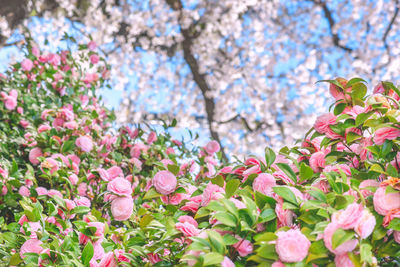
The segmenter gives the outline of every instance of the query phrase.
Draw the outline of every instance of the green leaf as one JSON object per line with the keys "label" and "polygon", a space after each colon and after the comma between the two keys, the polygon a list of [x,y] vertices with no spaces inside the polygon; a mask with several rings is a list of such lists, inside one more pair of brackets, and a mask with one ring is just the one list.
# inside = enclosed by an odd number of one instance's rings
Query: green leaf
{"label": "green leaf", "polygon": [[221,254],[225,254],[226,247],[224,241],[224,240],[221,235],[217,232],[212,230],[208,230],[210,231],[207,231],[208,238],[212,246],[217,252]]}
{"label": "green leaf", "polygon": [[92,258],[94,254],[94,249],[92,244],[90,240],[86,245],[83,250],[81,260],[82,258],[82,262],[85,266],[89,266],[89,263]]}
{"label": "green leaf", "polygon": [[302,181],[310,179],[313,175],[314,173],[311,167],[310,167],[303,162],[300,166],[300,181]]}
{"label": "green leaf", "polygon": [[180,170],[179,166],[170,164],[169,163],[167,167],[168,171],[169,171],[176,176],[179,172]]}
{"label": "green leaf", "polygon": [[209,252],[203,256],[204,259],[203,266],[207,266],[212,265],[219,264],[223,261],[224,257],[224,256],[218,253],[214,252]]}
{"label": "green leaf", "polygon": [[69,141],[65,141],[63,144],[61,151],[62,153],[66,153],[72,150],[73,150],[73,149],[75,146],[75,142],[72,140],[67,140]]}
{"label": "green leaf", "polygon": [[236,227],[237,225],[237,220],[232,214],[228,213],[222,213],[220,212],[216,214],[213,217],[220,222],[225,225],[232,227]]}
{"label": "green leaf", "polygon": [[361,82],[367,83],[364,79],[356,77],[351,79],[347,82],[346,87],[349,87],[353,85],[354,84]]}
{"label": "green leaf", "polygon": [[234,179],[227,182],[225,189],[225,194],[226,198],[229,198],[234,195],[234,194],[239,187],[240,183],[241,182],[237,179]]}
{"label": "green leaf", "polygon": [[225,183],[224,178],[220,175],[217,176],[211,180],[212,184],[215,184],[221,187],[223,187]]}
{"label": "green leaf", "polygon": [[143,198],[143,200],[146,200],[159,197],[163,195],[159,193],[155,190],[156,189],[152,187],[149,191],[148,190]]}
{"label": "green leaf", "polygon": [[90,208],[85,206],[78,206],[74,208],[71,211],[72,214],[88,214],[86,213],[90,212]]}
{"label": "green leaf", "polygon": [[297,177],[293,170],[292,169],[288,164],[284,163],[278,163],[276,165],[293,181],[296,185],[297,181]]}
{"label": "green leaf", "polygon": [[150,223],[154,218],[151,214],[147,214],[143,216],[140,220],[139,225],[141,229],[147,228],[145,227],[150,224]]}
{"label": "green leaf", "polygon": [[343,86],[336,80],[320,80],[316,82],[318,83],[323,82],[327,82],[331,84],[333,84],[337,86],[342,89],[343,89]]}
{"label": "green leaf", "polygon": [[12,255],[10,259],[9,266],[16,266],[22,262],[24,261],[21,258],[19,253],[16,253]]}
{"label": "green leaf", "polygon": [[391,229],[398,231],[400,231],[400,218],[393,218],[390,223],[389,222],[388,228]]}
{"label": "green leaf", "polygon": [[391,89],[395,92],[396,92],[397,95],[400,96],[400,92],[398,88],[391,82],[382,81],[382,84],[386,91],[390,91],[388,90]]}
{"label": "green leaf", "polygon": [[336,104],[336,105],[334,109],[334,115],[336,115],[336,116],[342,113],[347,106],[347,104],[345,103],[340,103]]}
{"label": "green leaf", "polygon": [[223,238],[225,245],[230,246],[228,245],[232,245],[238,242],[238,238],[237,240],[236,238],[229,234],[225,234],[223,237]]}
{"label": "green leaf", "polygon": [[254,236],[254,240],[258,243],[264,242],[268,242],[276,240],[278,238],[276,234],[269,232],[264,232],[259,234],[258,234]]}
{"label": "green leaf", "polygon": [[350,133],[349,131],[346,135],[346,141],[348,144],[358,139],[362,138],[363,137],[355,133],[350,131]]}
{"label": "green leaf", "polygon": [[266,209],[262,211],[260,215],[260,218],[262,218],[262,222],[268,222],[276,218],[277,216],[276,217],[275,210],[273,209]]}
{"label": "green leaf", "polygon": [[365,243],[361,245],[360,248],[361,261],[365,263],[372,264],[372,260],[373,256],[371,251],[372,247],[370,244],[367,244]]}
{"label": "green leaf", "polygon": [[374,164],[370,167],[369,171],[372,171],[384,174],[386,174],[386,173],[382,167],[378,164]]}
{"label": "green leaf", "polygon": [[293,204],[298,205],[298,203],[296,197],[292,191],[287,187],[281,186],[275,186],[274,188],[273,186],[273,191],[280,196],[285,200],[290,202]]}
{"label": "green leaf", "polygon": [[362,113],[358,115],[357,116],[355,122],[355,123],[357,127],[365,122],[373,113],[374,112],[370,112],[366,113]]}
{"label": "green leaf", "polygon": [[352,88],[351,94],[353,99],[363,99],[367,92],[367,88],[365,84],[361,83],[357,83],[353,85]]}
{"label": "green leaf", "polygon": [[332,248],[335,249],[339,246],[347,241],[351,240],[354,236],[354,232],[352,231],[346,231],[340,228],[334,232],[334,233],[332,237]]}
{"label": "green leaf", "polygon": [[265,158],[267,166],[268,169],[274,162],[276,158],[276,154],[275,153],[271,148],[267,147],[265,149]]}

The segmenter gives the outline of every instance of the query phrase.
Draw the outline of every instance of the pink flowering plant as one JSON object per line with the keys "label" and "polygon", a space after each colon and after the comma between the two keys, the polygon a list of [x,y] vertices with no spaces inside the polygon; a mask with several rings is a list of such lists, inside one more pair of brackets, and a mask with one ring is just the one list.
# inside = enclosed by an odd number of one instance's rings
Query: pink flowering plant
{"label": "pink flowering plant", "polygon": [[115,127],[113,113],[106,109],[96,95],[96,89],[109,85],[110,71],[106,62],[96,51],[96,44],[79,45],[78,51],[45,52],[28,42],[25,49],[26,57],[19,63],[14,64],[1,78],[0,125],[0,265],[10,266],[247,266],[393,266],[400,261],[400,137],[399,108],[400,92],[391,82],[381,82],[368,97],[366,84],[361,78],[329,80],[329,89],[335,100],[330,112],[318,117],[314,126],[298,145],[291,148],[285,147],[277,153],[267,147],[264,158],[250,156],[241,161],[227,163],[222,161],[219,144],[212,140],[203,147],[188,148],[187,143],[172,139],[168,129],[176,125],[176,120],[164,124],[164,132],[158,133],[151,129],[131,126]]}

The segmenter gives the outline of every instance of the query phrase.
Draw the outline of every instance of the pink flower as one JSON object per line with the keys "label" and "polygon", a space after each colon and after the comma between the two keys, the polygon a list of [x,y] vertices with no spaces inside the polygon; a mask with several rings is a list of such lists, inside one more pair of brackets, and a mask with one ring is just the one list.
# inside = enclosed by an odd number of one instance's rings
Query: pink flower
{"label": "pink flower", "polygon": [[236,243],[232,245],[237,251],[241,257],[245,257],[253,252],[253,246],[251,242],[250,241],[239,238],[239,241]]}
{"label": "pink flower", "polygon": [[340,226],[333,222],[332,222],[327,225],[327,226],[324,231],[323,237],[325,246],[333,253],[337,254],[338,255],[354,250],[358,243],[356,239],[352,239],[345,242],[340,245],[334,249],[332,247],[332,237],[336,230],[337,230],[341,227]]}
{"label": "pink flower", "polygon": [[224,197],[223,196],[221,193],[225,193],[224,189],[217,185],[213,184],[211,182],[207,184],[206,188],[205,188],[201,197],[201,205],[203,206],[207,206],[211,200],[216,200]]}
{"label": "pink flower", "polygon": [[377,180],[367,179],[362,181],[359,186],[361,192],[364,197],[375,194],[370,190],[366,188],[368,187],[379,187],[379,182],[375,181]]}
{"label": "pink flower", "polygon": [[25,186],[21,186],[19,189],[19,191],[18,191],[21,196],[29,197],[30,193],[29,189]]}
{"label": "pink flower", "polygon": [[329,126],[332,125],[336,124],[336,116],[331,113],[325,113],[327,114],[320,115],[317,119],[314,125],[315,130],[320,133],[323,134],[330,130]]}
{"label": "pink flower", "polygon": [[88,44],[88,45],[89,50],[93,50],[92,51],[96,49],[97,45],[95,41],[90,41]]}
{"label": "pink flower", "polygon": [[320,172],[325,166],[325,153],[321,151],[319,152],[313,153],[310,158],[309,163],[310,163],[310,167],[315,171],[313,172]]}
{"label": "pink flower", "polygon": [[97,64],[99,61],[99,56],[95,54],[93,54],[90,56],[90,60],[92,64]]}
{"label": "pink flower", "polygon": [[104,223],[98,222],[90,222],[89,221],[88,226],[93,227],[97,228],[96,229],[95,236],[102,237],[104,233],[105,227]]}
{"label": "pink flower", "polygon": [[[96,260],[101,259],[105,256],[105,252],[104,249],[101,244],[102,240],[100,239],[93,244],[94,252],[92,259],[92,260]],[[88,243],[86,242],[90,240],[89,239],[85,242],[86,243]]]}
{"label": "pink flower", "polygon": [[68,177],[72,185],[76,185],[79,180],[79,179],[76,174],[73,174]]}
{"label": "pink flower", "polygon": [[276,251],[279,257],[282,262],[299,262],[303,260],[307,256],[310,245],[311,247],[311,243],[306,236],[302,234],[300,230],[297,229],[295,230],[292,229],[285,232],[281,231],[277,233],[278,238],[276,241]]}
{"label": "pink flower", "polygon": [[31,71],[31,70],[33,67],[34,66],[32,61],[29,59],[28,58],[24,59],[21,63],[21,66],[24,71]]}
{"label": "pink flower", "polygon": [[20,250],[20,254],[21,258],[22,258],[26,257],[23,255],[26,253],[36,253],[40,254],[44,249],[41,246],[42,242],[40,240],[36,239],[30,239],[26,241],[25,242],[21,247]]}
{"label": "pink flower", "polygon": [[179,222],[182,223],[187,222],[193,224],[197,229],[198,225],[198,224],[196,220],[192,217],[187,215],[182,215],[184,216],[180,216],[178,219]]}
{"label": "pink flower", "polygon": [[395,231],[394,230],[393,235],[395,242],[398,242],[396,243],[400,244],[400,231]]}
{"label": "pink flower", "polygon": [[347,253],[343,253],[345,254],[337,255],[336,255],[334,260],[335,262],[335,266],[346,267],[355,267],[355,266],[348,256]]}
{"label": "pink flower", "polygon": [[214,140],[213,140],[209,142],[208,142],[204,148],[207,153],[211,155],[212,154],[218,152],[220,150],[220,146],[218,142]]}
{"label": "pink flower", "polygon": [[273,267],[286,267],[285,264],[281,263],[283,262],[277,261],[275,262],[270,266]]}
{"label": "pink flower", "polygon": [[91,205],[91,201],[87,198],[83,196],[78,197],[80,198],[75,198],[74,200],[77,206],[83,206],[90,207]]}
{"label": "pink flower", "polygon": [[114,166],[110,167],[107,171],[109,179],[110,180],[112,180],[116,178],[117,177],[124,177],[123,172],[121,168],[117,166]]}
{"label": "pink flower", "polygon": [[46,124],[43,124],[39,126],[38,129],[38,133],[41,133],[45,131],[51,130],[51,127],[50,126]]}
{"label": "pink flower", "polygon": [[147,143],[150,144],[154,143],[157,139],[157,137],[156,133],[152,131],[152,133],[151,131],[147,139]]}
{"label": "pink flower", "polygon": [[194,225],[191,223],[187,221],[186,221],[182,223],[180,222],[175,224],[175,228],[180,231],[182,232],[185,237],[190,237],[197,236],[200,232],[198,228]]}
{"label": "pink flower", "polygon": [[235,265],[226,255],[221,263],[221,267],[235,267]]}
{"label": "pink flower", "polygon": [[48,194],[48,190],[46,188],[42,187],[38,187],[37,186],[36,191],[39,196],[42,195],[46,195]]}
{"label": "pink flower", "polygon": [[373,231],[376,224],[376,220],[374,216],[366,209],[364,209],[361,217],[357,225],[356,225],[354,229],[357,234],[363,239],[368,237],[372,232]]}
{"label": "pink flower", "polygon": [[115,179],[108,183],[107,188],[107,190],[115,194],[122,196],[130,196],[132,193],[131,183],[127,180],[124,178],[117,177]]}
{"label": "pink flower", "polygon": [[40,163],[40,160],[39,162],[38,157],[42,157],[43,155],[42,150],[40,148],[36,147],[32,149],[29,153],[29,161],[34,165],[36,165]]}
{"label": "pink flower", "polygon": [[164,171],[160,171],[156,174],[152,180],[155,188],[158,192],[164,195],[167,195],[175,191],[176,185],[177,185],[177,181],[176,177],[170,172],[165,170]]}
{"label": "pink flower", "polygon": [[121,249],[118,249],[114,251],[116,257],[119,263],[120,262],[128,262],[128,263],[130,262],[129,257],[128,259],[125,255],[125,251]]}
{"label": "pink flower", "polygon": [[115,259],[114,254],[111,250],[110,252],[106,253],[101,260],[98,266],[101,267],[118,267],[117,261]]}
{"label": "pink flower", "polygon": [[339,227],[346,230],[348,229],[352,229],[357,225],[363,214],[364,209],[362,205],[357,203],[353,203],[349,205],[348,205],[346,209],[345,210],[341,210],[333,214],[332,218],[332,222],[336,223]]}
{"label": "pink flower", "polygon": [[17,99],[11,96],[6,96],[4,100],[4,102],[6,109],[10,110],[14,110],[16,108],[17,104]]}
{"label": "pink flower", "polygon": [[378,145],[382,145],[385,141],[386,140],[393,140],[400,136],[400,129],[388,127],[382,127],[384,128],[379,128],[379,129],[375,131],[375,135],[373,139],[374,143]]}
{"label": "pink flower", "polygon": [[90,137],[86,136],[82,136],[78,138],[77,138],[75,142],[75,143],[82,151],[86,152],[90,152],[93,148],[93,143]]}
{"label": "pink flower", "polygon": [[147,255],[150,262],[150,263],[154,265],[155,263],[156,265],[156,263],[161,261],[161,258],[160,258],[158,253],[148,253]]}
{"label": "pink flower", "polygon": [[51,158],[47,158],[41,163],[41,167],[46,169],[50,169],[50,173],[52,174],[58,170],[59,168],[59,162],[56,160]]}
{"label": "pink flower", "polygon": [[133,210],[133,201],[132,197],[119,197],[114,199],[111,203],[111,211],[113,216],[115,220],[119,221],[123,221],[128,219],[132,214]]}
{"label": "pink flower", "polygon": [[373,200],[374,207],[376,212],[381,215],[384,216],[390,211],[394,209],[400,208],[400,192],[396,192],[388,193],[386,195],[386,187],[379,187],[376,191],[374,195]]}

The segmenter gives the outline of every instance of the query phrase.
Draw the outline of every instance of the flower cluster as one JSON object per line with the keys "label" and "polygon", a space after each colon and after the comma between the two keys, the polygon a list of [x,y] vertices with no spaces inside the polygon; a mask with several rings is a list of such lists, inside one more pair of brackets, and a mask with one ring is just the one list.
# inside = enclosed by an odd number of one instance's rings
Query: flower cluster
{"label": "flower cluster", "polygon": [[[3,256],[0,264],[14,266],[175,266],[179,265],[200,266],[294,266],[325,266],[334,262],[338,266],[389,266],[399,260],[400,236],[400,155],[399,90],[389,82],[381,82],[370,96],[366,96],[367,88],[361,78],[330,80],[330,90],[336,101],[331,112],[320,116],[303,141],[293,148],[283,147],[278,155],[268,147],[263,158],[249,156],[245,160],[228,163],[222,162],[219,143],[211,141],[204,146],[188,149],[185,143],[172,138],[168,132],[158,133],[152,130],[125,126],[117,130],[113,126],[114,115],[102,106],[95,94],[96,89],[107,83],[109,69],[105,61],[94,51],[95,44],[80,45],[78,51],[44,52],[33,46],[27,45],[25,60],[16,64],[1,78],[0,127],[0,245]],[[177,123],[164,123],[166,130]]]}

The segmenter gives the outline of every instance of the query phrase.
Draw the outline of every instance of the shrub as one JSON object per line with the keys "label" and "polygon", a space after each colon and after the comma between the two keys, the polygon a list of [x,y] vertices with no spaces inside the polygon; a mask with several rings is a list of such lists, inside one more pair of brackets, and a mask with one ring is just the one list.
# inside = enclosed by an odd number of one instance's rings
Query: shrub
{"label": "shrub", "polygon": [[[329,80],[331,93],[336,99],[332,112],[319,116],[314,126],[298,146],[281,148],[278,155],[268,147],[263,158],[250,156],[243,161],[227,164],[220,161],[219,146],[214,140],[202,148],[188,148],[187,144],[174,140],[169,134],[129,127],[113,128],[114,115],[101,105],[95,94],[96,89],[107,83],[110,68],[96,52],[83,45],[75,52],[46,53],[29,44],[26,48],[26,58],[12,67],[1,79],[0,128],[0,225],[2,231],[0,235],[1,263],[5,265],[44,266],[175,266],[180,265],[203,266],[310,266],[314,264],[320,266],[391,266],[399,261],[400,235],[400,155],[399,90],[390,82],[381,82],[368,97],[366,84],[361,78]],[[174,127],[174,121],[163,128]]]}

